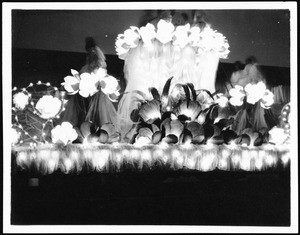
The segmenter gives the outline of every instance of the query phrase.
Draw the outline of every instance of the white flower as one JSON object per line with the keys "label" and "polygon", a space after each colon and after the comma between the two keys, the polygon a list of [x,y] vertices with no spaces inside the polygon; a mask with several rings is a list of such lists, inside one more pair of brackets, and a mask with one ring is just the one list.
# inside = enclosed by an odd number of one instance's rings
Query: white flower
{"label": "white flower", "polygon": [[254,104],[262,98],[265,93],[266,89],[266,87],[264,83],[263,82],[259,82],[256,84],[250,84],[250,83],[245,86],[245,90],[247,95],[247,102],[251,104]]}
{"label": "white flower", "polygon": [[179,45],[180,48],[184,48],[189,42],[189,40],[188,33],[190,28],[190,24],[187,24],[183,26],[178,26],[173,34],[174,34],[175,38],[175,40],[173,42],[174,45]]}
{"label": "white flower", "polygon": [[242,86],[238,85],[234,85],[236,86],[230,90],[229,93],[231,97],[229,101],[232,105],[237,106],[241,106],[243,104],[243,100],[245,96],[245,93]]}
{"label": "white flower", "polygon": [[92,77],[93,75],[96,76],[95,80],[98,79],[96,80],[101,81],[107,74],[107,73],[106,69],[102,68],[100,68],[94,73],[92,73]]}
{"label": "white flower", "polygon": [[279,128],[276,126],[274,126],[269,132],[269,142],[276,144],[282,144],[287,140],[288,136],[285,132],[283,128]]}
{"label": "white flower", "polygon": [[11,143],[14,144],[18,143],[19,140],[21,136],[21,133],[16,130],[15,128],[11,128],[10,139],[11,137]]}
{"label": "white flower", "polygon": [[131,48],[135,48],[138,44],[140,37],[139,33],[139,29],[137,27],[131,26],[130,29],[125,30],[124,33],[124,42]]}
{"label": "white flower", "polygon": [[22,110],[28,105],[29,101],[29,96],[23,93],[24,92],[18,92],[20,93],[16,93],[13,97],[13,102],[18,109]]}
{"label": "white flower", "polygon": [[54,97],[50,95],[46,95],[41,98],[38,101],[35,108],[39,111],[39,116],[42,118],[47,119],[55,117],[60,111],[62,107],[62,101],[56,97]]}
{"label": "white flower", "polygon": [[220,92],[218,95],[217,93],[217,98],[215,102],[218,103],[219,106],[223,108],[226,107],[226,106],[228,102],[228,98],[222,94]]}
{"label": "white flower", "polygon": [[73,127],[69,122],[62,122],[62,124],[60,125],[55,126],[55,128],[51,130],[52,140],[53,143],[57,143],[61,142],[66,145],[68,143],[74,141],[77,137],[78,135],[76,131]]}
{"label": "white flower", "polygon": [[270,90],[266,89],[265,93],[261,100],[261,103],[260,103],[262,107],[266,109],[270,108],[270,107],[274,102],[274,95]]}
{"label": "white flower", "polygon": [[99,81],[96,75],[92,73],[93,74],[87,73],[83,73],[80,75],[81,81],[80,79],[79,90],[79,94],[84,97],[86,97],[94,95],[98,91],[97,86]]}
{"label": "white flower", "polygon": [[118,92],[119,86],[118,81],[115,77],[111,76],[106,76],[102,78],[100,82],[101,86],[101,90],[106,94],[112,94],[116,92],[117,90]]}
{"label": "white flower", "polygon": [[120,59],[125,59],[126,55],[128,52],[130,48],[125,42],[124,38],[124,34],[119,34],[116,40],[115,47],[117,54],[118,55]]}
{"label": "white flower", "polygon": [[203,49],[205,51],[209,51],[213,49],[214,45],[214,36],[215,32],[208,26],[206,26],[200,33],[199,47]]}
{"label": "white flower", "polygon": [[173,32],[175,28],[173,24],[170,22],[165,21],[165,20],[162,19],[158,22],[157,27],[157,31],[156,38],[163,44],[165,44],[171,41],[173,37]]}
{"label": "white flower", "polygon": [[155,28],[153,24],[148,23],[147,25],[140,28],[139,32],[144,43],[144,46],[148,47],[149,46],[152,44],[152,40],[154,39],[156,35]]}
{"label": "white flower", "polygon": [[200,29],[199,27],[195,27],[195,26],[189,29],[189,36],[188,38],[189,42],[193,47],[198,45],[200,37]]}
{"label": "white flower", "polygon": [[200,39],[198,43],[199,48],[198,49],[198,54],[212,50],[218,53],[219,57],[219,58],[226,59],[230,51],[228,50],[229,46],[229,45],[226,38],[220,33],[215,30],[211,29],[210,26],[206,26],[200,34]]}
{"label": "white flower", "polygon": [[64,87],[67,92],[72,95],[77,93],[79,89],[79,84],[80,80],[79,73],[75,70],[71,69],[71,72],[73,76],[67,76],[64,78],[65,82],[60,84],[64,86]]}

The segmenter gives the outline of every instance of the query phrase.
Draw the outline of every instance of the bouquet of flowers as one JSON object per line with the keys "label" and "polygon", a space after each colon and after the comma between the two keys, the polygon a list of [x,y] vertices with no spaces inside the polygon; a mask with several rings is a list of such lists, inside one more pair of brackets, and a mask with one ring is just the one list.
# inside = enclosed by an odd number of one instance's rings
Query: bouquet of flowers
{"label": "bouquet of flowers", "polygon": [[132,114],[132,120],[139,123],[133,130],[132,138],[130,142],[138,145],[151,144],[156,144],[160,142],[165,142],[169,144],[238,144],[256,146],[271,142],[269,139],[269,130],[277,124],[272,123],[267,127],[256,129],[254,124],[249,121],[249,116],[253,115],[254,104],[259,105],[268,111],[273,102],[273,94],[267,89],[263,83],[253,84],[248,84],[245,88],[238,86],[231,89],[228,96],[221,93],[216,93],[212,94],[206,90],[195,90],[193,84],[177,84],[170,92],[169,90],[172,77],[166,82],[161,96],[155,88],[149,88],[152,98],[149,99],[145,94],[140,100],[140,105]]}

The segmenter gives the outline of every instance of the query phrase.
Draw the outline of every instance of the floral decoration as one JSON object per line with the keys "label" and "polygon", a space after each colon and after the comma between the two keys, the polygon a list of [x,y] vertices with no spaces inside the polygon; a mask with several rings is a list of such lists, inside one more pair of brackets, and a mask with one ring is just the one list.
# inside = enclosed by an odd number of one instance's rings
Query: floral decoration
{"label": "floral decoration", "polygon": [[142,42],[145,47],[152,47],[155,39],[163,45],[170,43],[175,46],[180,46],[178,47],[183,48],[189,45],[193,48],[198,55],[202,54],[209,51],[215,51],[219,56],[219,58],[226,59],[229,53],[229,45],[227,40],[225,36],[213,29],[208,25],[202,30],[197,26],[190,27],[190,24],[182,25],[175,27],[172,22],[161,19],[157,24],[156,29],[153,24],[149,23],[145,26],[138,28],[132,25],[129,29],[125,30],[123,34],[119,34],[116,39],[115,46],[116,52],[120,59],[125,59],[129,51],[134,48],[138,46],[139,42]]}

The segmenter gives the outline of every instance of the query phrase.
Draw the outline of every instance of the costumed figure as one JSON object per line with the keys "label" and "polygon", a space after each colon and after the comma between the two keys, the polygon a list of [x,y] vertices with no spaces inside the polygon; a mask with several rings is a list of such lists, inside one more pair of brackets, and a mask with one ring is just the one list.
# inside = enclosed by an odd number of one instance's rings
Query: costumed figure
{"label": "costumed figure", "polygon": [[[114,106],[107,95],[100,89],[95,88],[94,95],[92,92],[89,97],[84,97],[79,93],[71,96],[67,104],[66,109],[62,118],[62,122],[67,121],[71,123],[74,126],[80,127],[83,121],[87,121],[92,122],[96,127],[100,127],[106,123],[112,123],[116,128],[118,123],[117,120],[117,113]],[[87,36],[86,41],[86,48],[87,54],[86,59],[86,63],[81,69],[79,73],[81,75],[87,73],[93,75],[101,74],[106,75],[106,66],[105,57],[102,51],[96,44],[93,38]]]}
{"label": "costumed figure", "polygon": [[174,26],[174,11],[163,11],[159,16],[140,28],[132,26],[122,34],[119,34],[116,43],[116,50],[119,58],[124,60],[124,74],[126,82],[126,88],[123,96],[119,103],[118,109],[119,123],[123,139],[135,123],[130,117],[133,110],[137,109],[139,104],[138,100],[141,98],[141,91],[145,97],[152,97],[148,88],[155,87],[160,94],[166,82],[169,78],[173,77],[170,88],[170,91],[177,84],[193,83],[196,90],[201,89],[206,89],[213,93],[215,90],[215,82],[218,65],[220,58],[227,58],[229,45],[226,39],[222,34],[212,30],[208,24],[197,19],[193,21],[192,25],[186,22],[186,18],[182,21],[185,25]]}

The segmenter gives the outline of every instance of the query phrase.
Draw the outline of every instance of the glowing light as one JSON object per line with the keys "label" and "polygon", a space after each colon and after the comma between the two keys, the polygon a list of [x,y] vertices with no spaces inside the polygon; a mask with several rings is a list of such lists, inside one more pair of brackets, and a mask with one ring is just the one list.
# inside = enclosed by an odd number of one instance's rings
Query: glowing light
{"label": "glowing light", "polygon": [[49,86],[52,85],[48,82],[47,81],[46,86]]}
{"label": "glowing light", "polygon": [[39,85],[43,83],[40,81],[37,82],[38,86]]}
{"label": "glowing light", "polygon": [[65,158],[63,162],[64,164],[65,169],[67,173],[74,167],[74,164],[72,160],[68,158]]}
{"label": "glowing light", "polygon": [[281,160],[285,166],[290,160],[290,155],[288,152],[286,153],[281,156]]}
{"label": "glowing light", "polygon": [[149,162],[151,162],[152,158],[152,155],[150,150],[143,150],[141,153],[141,157],[142,161]]}

